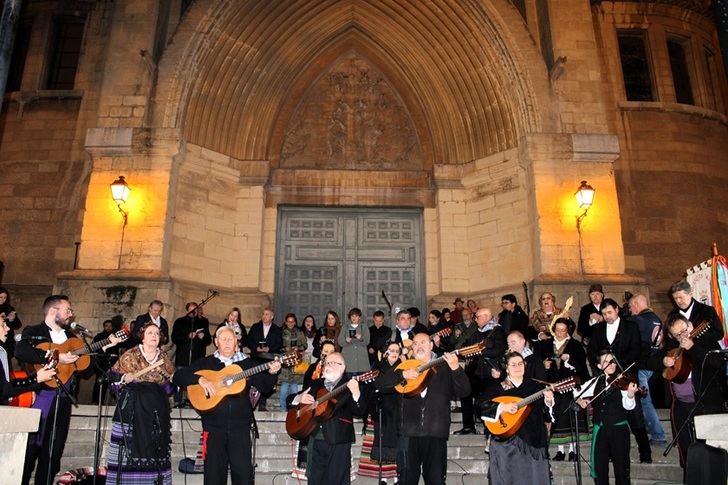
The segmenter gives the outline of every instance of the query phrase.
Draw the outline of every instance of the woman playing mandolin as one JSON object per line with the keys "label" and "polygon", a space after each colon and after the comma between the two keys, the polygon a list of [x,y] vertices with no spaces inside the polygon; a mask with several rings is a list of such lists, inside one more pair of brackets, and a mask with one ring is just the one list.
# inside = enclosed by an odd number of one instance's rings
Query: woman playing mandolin
{"label": "woman playing mandolin", "polygon": [[520,428],[510,438],[493,437],[490,446],[490,454],[488,475],[490,484],[502,484],[523,483],[547,485],[551,483],[551,477],[548,450],[548,436],[545,423],[553,420],[551,409],[554,405],[554,396],[551,390],[542,391],[544,386],[531,379],[524,378],[525,370],[525,362],[522,356],[514,351],[505,355],[506,372],[507,376],[505,380],[488,388],[478,408],[484,419],[505,420],[510,415],[514,415],[520,410],[516,402],[498,403],[494,399],[503,396],[525,398],[536,393],[543,392],[543,398],[530,403],[530,412]]}

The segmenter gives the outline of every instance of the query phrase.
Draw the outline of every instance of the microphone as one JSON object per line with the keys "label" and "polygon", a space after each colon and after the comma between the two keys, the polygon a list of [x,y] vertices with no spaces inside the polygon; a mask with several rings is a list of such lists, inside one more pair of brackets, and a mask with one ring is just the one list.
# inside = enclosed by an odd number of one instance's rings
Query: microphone
{"label": "microphone", "polygon": [[15,342],[26,341],[45,341],[49,340],[46,337],[42,336],[28,336],[24,337],[20,334],[14,336],[14,338]]}
{"label": "microphone", "polygon": [[70,324],[70,328],[84,335],[91,336],[92,336],[91,332],[89,331],[84,327],[78,323],[77,322],[73,322]]}

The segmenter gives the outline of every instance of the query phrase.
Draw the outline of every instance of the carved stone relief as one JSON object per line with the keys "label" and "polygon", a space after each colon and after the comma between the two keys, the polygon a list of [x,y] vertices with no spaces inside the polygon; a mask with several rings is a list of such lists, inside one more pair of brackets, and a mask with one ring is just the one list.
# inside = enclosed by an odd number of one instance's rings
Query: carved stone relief
{"label": "carved stone relief", "polygon": [[280,157],[280,166],[288,168],[325,168],[371,170],[409,170],[423,168],[423,156],[412,120],[399,95],[379,70],[355,52],[349,52],[334,63],[331,68],[317,79],[308,90],[295,110],[285,134]]}

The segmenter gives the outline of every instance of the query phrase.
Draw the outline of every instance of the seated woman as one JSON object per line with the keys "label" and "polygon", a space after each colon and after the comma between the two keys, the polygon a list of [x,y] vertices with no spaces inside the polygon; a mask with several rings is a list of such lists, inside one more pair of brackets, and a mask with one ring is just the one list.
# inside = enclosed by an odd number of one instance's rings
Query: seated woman
{"label": "seated woman", "polygon": [[[41,369],[35,374],[31,374],[24,378],[16,379],[10,376],[11,369],[10,368],[9,359],[4,347],[0,345],[0,405],[4,405],[8,404],[8,399],[19,395],[26,392],[40,389],[40,383],[50,380],[56,373],[55,369],[49,369],[45,368]],[[4,315],[0,314],[0,344],[6,343],[10,329],[7,324]]]}
{"label": "seated woman", "polygon": [[[539,399],[530,404],[532,409],[525,421],[515,434],[508,438],[492,437],[490,445],[490,454],[488,475],[490,485],[504,484],[521,483],[550,485],[551,475],[548,451],[548,436],[545,423],[553,420],[552,411],[554,400],[553,391],[544,391],[543,400]],[[506,379],[487,389],[478,405],[482,418],[496,419],[503,413],[515,414],[518,410],[516,403],[498,403],[493,401],[496,397],[509,396],[524,398],[540,391],[545,387],[532,379],[524,378],[525,362],[522,356],[514,351],[505,355]]]}
{"label": "seated woman", "polygon": [[[160,340],[160,329],[152,322],[148,322],[139,331],[140,344],[123,354],[110,371],[112,382],[118,382],[122,386],[118,392],[116,409],[112,421],[111,443],[108,454],[108,468],[107,483],[131,484],[150,483],[171,485],[172,481],[170,454],[170,410],[168,396],[174,390],[170,382],[174,367],[166,353],[159,348]],[[141,374],[141,372],[156,364],[156,368]]]}

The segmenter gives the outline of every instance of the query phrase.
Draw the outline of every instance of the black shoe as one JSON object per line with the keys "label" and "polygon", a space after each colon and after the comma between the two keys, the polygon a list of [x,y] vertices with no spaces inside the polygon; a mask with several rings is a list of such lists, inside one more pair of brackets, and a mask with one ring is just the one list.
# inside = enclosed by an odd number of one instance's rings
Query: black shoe
{"label": "black shoe", "polygon": [[453,431],[453,435],[466,435],[477,434],[476,430],[473,428],[463,428],[459,430],[454,432]]}
{"label": "black shoe", "polygon": [[640,457],[640,463],[646,464],[650,464],[653,462],[651,457]]}
{"label": "black shoe", "polygon": [[261,404],[258,408],[258,411],[264,412],[268,412],[267,407],[265,404]]}
{"label": "black shoe", "polygon": [[562,451],[558,451],[554,456],[552,459],[552,461],[564,461],[566,456],[564,452]]}
{"label": "black shoe", "polygon": [[568,455],[568,460],[569,462],[573,462],[576,461],[576,457],[575,452],[571,451]]}

